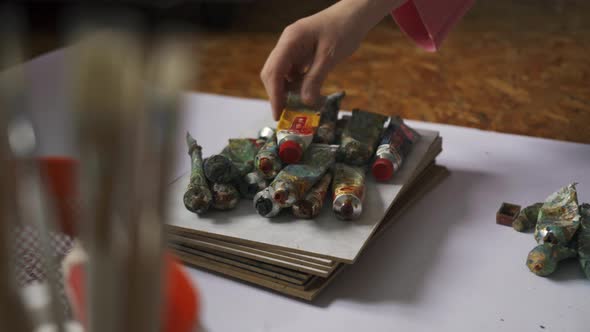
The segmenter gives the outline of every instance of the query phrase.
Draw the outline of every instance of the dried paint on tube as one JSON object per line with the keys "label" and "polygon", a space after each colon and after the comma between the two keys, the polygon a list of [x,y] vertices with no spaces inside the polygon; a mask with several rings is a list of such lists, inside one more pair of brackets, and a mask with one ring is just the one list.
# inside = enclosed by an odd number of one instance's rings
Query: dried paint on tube
{"label": "dried paint on tube", "polygon": [[361,215],[363,208],[363,203],[365,195],[365,168],[352,166],[341,163],[337,163],[334,167],[333,192],[333,210],[337,217],[343,220],[353,220],[357,218]]}
{"label": "dried paint on tube", "polygon": [[289,207],[302,198],[333,164],[335,160],[335,150],[332,146],[324,144],[312,144],[306,153],[302,164],[289,165],[281,171],[270,185],[272,196],[275,201],[281,208]]}
{"label": "dried paint on tube", "polygon": [[299,218],[308,219],[312,219],[318,216],[324,204],[324,202],[332,180],[332,174],[328,171],[317,184],[306,194],[305,198],[296,202],[292,207],[293,215]]}
{"label": "dried paint on tube", "polygon": [[209,157],[204,162],[204,169],[205,175],[210,182],[215,183],[229,183],[239,178],[244,176],[253,170],[254,164],[254,159],[257,153],[264,141],[252,139],[230,139],[228,145],[224,148],[220,154]]}
{"label": "dried paint on tube", "polygon": [[375,149],[383,132],[385,122],[387,118],[386,116],[367,112],[358,109],[354,109],[351,118],[342,134],[340,153],[339,151],[340,160],[348,164],[360,166],[368,163],[375,153]]}
{"label": "dried paint on tube", "polygon": [[332,94],[326,97],[325,102],[321,110],[321,116],[319,126],[314,137],[314,143],[334,144],[336,137],[336,125],[342,99],[345,97],[345,91]]}
{"label": "dried paint on tube", "polygon": [[212,205],[214,209],[221,210],[230,210],[236,207],[240,199],[240,195],[238,191],[234,185],[230,184],[226,184],[214,183],[211,188],[213,195],[213,201]]}
{"label": "dried paint on tube", "polygon": [[269,186],[255,195],[253,202],[254,207],[259,214],[264,217],[270,218],[278,215],[281,210],[281,208],[274,200],[272,196],[271,189]]}
{"label": "dried paint on tube", "polygon": [[188,153],[191,159],[191,171],[189,183],[183,198],[184,204],[188,210],[198,214],[205,213],[209,208],[212,202],[212,194],[204,175],[202,155],[202,148],[197,143],[195,139],[187,132],[186,135],[186,140],[188,148]]}
{"label": "dried paint on tube", "polygon": [[279,173],[282,168],[282,163],[279,157],[278,145],[274,132],[271,136],[262,147],[257,154],[255,158],[255,168],[267,179],[272,179]]}
{"label": "dried paint on tube", "polygon": [[373,162],[372,171],[374,178],[379,181],[389,181],[393,176],[401,167],[404,161],[411,150],[412,146],[420,139],[420,135],[415,131],[406,125],[400,117],[392,117],[389,125],[384,134],[380,144],[377,149],[375,161]]}
{"label": "dried paint on tube", "polygon": [[283,112],[277,126],[277,139],[279,146],[279,156],[283,163],[288,164],[298,163],[303,156],[304,152],[312,142],[320,120],[320,113],[310,108],[303,107],[298,96],[293,94],[289,94],[287,100],[287,106]]}

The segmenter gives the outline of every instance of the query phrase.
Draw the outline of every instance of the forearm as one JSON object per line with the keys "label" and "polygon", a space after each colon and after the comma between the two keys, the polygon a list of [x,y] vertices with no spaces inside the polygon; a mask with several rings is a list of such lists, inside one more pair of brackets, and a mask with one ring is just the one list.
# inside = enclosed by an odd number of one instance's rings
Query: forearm
{"label": "forearm", "polygon": [[334,5],[340,11],[350,18],[360,33],[365,34],[377,24],[386,16],[390,14],[392,10],[397,8],[408,0],[342,0]]}

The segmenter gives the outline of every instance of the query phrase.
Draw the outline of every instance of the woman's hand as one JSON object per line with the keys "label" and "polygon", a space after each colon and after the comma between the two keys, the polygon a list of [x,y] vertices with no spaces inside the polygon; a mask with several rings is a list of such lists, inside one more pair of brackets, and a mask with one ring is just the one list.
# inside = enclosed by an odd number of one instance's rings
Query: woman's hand
{"label": "woman's hand", "polygon": [[283,32],[277,44],[269,56],[261,72],[261,78],[270,99],[274,117],[277,121],[285,105],[286,92],[292,90],[300,93],[305,103],[314,106],[319,99],[321,87],[327,75],[335,65],[352,54],[359,47],[360,43],[369,30],[393,9],[402,4],[406,0],[343,0],[312,16],[301,19],[287,27]]}

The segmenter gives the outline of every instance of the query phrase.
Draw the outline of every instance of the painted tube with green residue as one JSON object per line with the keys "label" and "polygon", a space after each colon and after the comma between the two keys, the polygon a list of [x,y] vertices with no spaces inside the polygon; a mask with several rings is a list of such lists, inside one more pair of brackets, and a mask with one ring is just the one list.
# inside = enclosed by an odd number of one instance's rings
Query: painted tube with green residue
{"label": "painted tube with green residue", "polygon": [[516,219],[513,221],[512,226],[516,231],[523,232],[533,229],[537,223],[537,219],[540,209],[543,204],[542,202],[539,202],[522,209]]}
{"label": "painted tube with green residue", "polygon": [[254,159],[258,151],[264,142],[263,140],[247,139],[230,139],[228,145],[223,149],[221,153],[205,159],[203,166],[205,175],[211,183],[229,183],[239,178],[244,176],[253,170],[254,164]]}
{"label": "painted tube with green residue", "polygon": [[209,208],[212,202],[212,194],[205,178],[203,169],[202,150],[201,146],[198,145],[196,140],[187,132],[186,136],[186,140],[188,148],[188,153],[191,159],[191,171],[189,183],[183,198],[184,206],[190,211],[199,214],[205,213]]}
{"label": "painted tube with green residue", "polygon": [[339,154],[340,161],[352,165],[361,166],[367,164],[371,159],[375,153],[376,145],[378,144],[384,129],[384,125],[387,117],[383,115],[371,113],[354,108],[351,118],[342,134],[341,143]]}
{"label": "painted tube with green residue", "polygon": [[304,157],[303,164],[297,164],[289,165],[281,171],[270,185],[272,196],[275,201],[282,208],[291,206],[297,201],[303,198],[316,182],[320,180],[323,175],[333,164],[335,160],[335,151],[332,146],[324,144],[312,144],[305,153]]}

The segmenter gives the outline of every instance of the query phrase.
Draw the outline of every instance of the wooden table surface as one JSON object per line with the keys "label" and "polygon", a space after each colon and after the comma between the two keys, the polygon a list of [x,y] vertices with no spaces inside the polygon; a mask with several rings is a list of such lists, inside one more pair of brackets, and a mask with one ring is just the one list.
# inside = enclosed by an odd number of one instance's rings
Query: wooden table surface
{"label": "wooden table surface", "polygon": [[[497,131],[579,142],[590,143],[590,2],[583,0],[480,0],[449,36],[440,52],[432,54],[420,50],[401,33],[391,18],[387,17],[369,34],[358,51],[330,74],[324,87],[325,94],[342,89],[347,92],[343,108],[359,107],[386,114],[398,114],[411,119],[452,124]],[[193,38],[200,65],[199,80],[192,88],[196,91],[245,97],[267,98],[259,77],[260,69],[284,27],[297,19],[315,13],[335,1],[327,0],[307,1],[286,0],[250,2],[236,6],[231,26],[223,31],[199,30]],[[50,45],[45,38],[39,37],[36,44],[46,48]],[[185,16],[191,16],[191,6],[177,10]]]}

